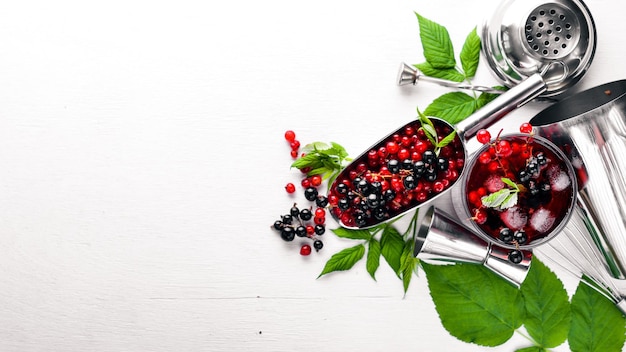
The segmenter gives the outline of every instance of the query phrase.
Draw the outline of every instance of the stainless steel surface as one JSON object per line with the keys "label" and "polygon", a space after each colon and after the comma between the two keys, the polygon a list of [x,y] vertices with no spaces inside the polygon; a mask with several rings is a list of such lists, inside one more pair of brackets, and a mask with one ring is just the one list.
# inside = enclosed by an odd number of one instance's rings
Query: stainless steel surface
{"label": "stainless steel surface", "polygon": [[626,154],[626,79],[609,83],[575,94],[544,110],[530,120],[538,134],[550,139],[563,150],[576,168],[579,186],[579,199],[582,210],[581,214],[605,259],[607,269],[615,278],[626,279],[626,162],[624,158]]}
{"label": "stainless steel surface", "polygon": [[[568,79],[551,82],[542,96],[551,96],[559,94],[579,81],[587,71],[595,54],[597,38],[594,21],[586,5],[581,0],[554,0],[550,1],[538,0],[523,1],[519,0],[506,0],[499,5],[490,18],[483,22],[479,30],[482,42],[482,50],[488,64],[499,81],[509,87],[515,86],[530,76],[557,62],[568,70]],[[546,76],[547,81],[552,74],[548,72]]]}
{"label": "stainless steel surface", "polygon": [[519,287],[524,280],[529,270],[532,255],[530,251],[523,251],[524,258],[518,265],[508,261],[508,251],[495,246],[481,238],[472,231],[443,211],[435,207],[429,207],[426,212],[420,224],[416,238],[414,254],[423,261],[433,263],[454,263],[459,262],[481,264],[509,282]]}
{"label": "stainless steel surface", "polygon": [[418,82],[422,81],[436,84],[442,86],[452,88],[498,94],[502,94],[505,90],[499,90],[491,87],[474,85],[451,81],[427,76],[421,73],[417,68],[406,63],[402,63],[398,75],[398,85],[417,85]]}
{"label": "stainless steel surface", "polygon": [[608,299],[614,302],[621,311],[626,314],[626,303],[624,297],[607,269],[606,261],[594,239],[588,231],[584,218],[583,210],[578,206],[574,209],[575,215],[560,235],[552,241],[537,250],[536,255],[543,260],[559,266],[602,294]]}

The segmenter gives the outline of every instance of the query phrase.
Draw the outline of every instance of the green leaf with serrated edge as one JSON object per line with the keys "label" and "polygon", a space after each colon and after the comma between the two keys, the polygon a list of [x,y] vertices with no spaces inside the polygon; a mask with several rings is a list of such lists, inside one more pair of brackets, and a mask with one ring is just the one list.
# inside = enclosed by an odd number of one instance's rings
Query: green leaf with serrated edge
{"label": "green leaf with serrated edge", "polygon": [[625,342],[626,324],[625,318],[617,307],[609,300],[589,286],[581,282],[578,286],[571,300],[571,306],[572,312],[571,325],[568,336],[568,342],[570,349],[574,352],[603,352],[622,351]]}
{"label": "green leaf with serrated edge", "polygon": [[490,208],[496,208],[501,206],[501,205],[512,192],[509,188],[504,188],[492,193],[488,195],[481,197],[481,201],[483,206]]}
{"label": "green leaf with serrated edge", "polygon": [[417,263],[417,259],[414,255],[413,250],[413,246],[412,241],[406,241],[404,247],[403,252],[401,258],[401,266],[400,270],[403,283],[404,293],[406,293],[410,284],[411,279],[415,268]]}
{"label": "green leaf with serrated edge", "polygon": [[359,240],[369,240],[372,238],[372,234],[367,230],[356,230],[341,228],[336,228],[338,229],[333,229],[332,232],[337,236],[343,238]]}
{"label": "green leaf with serrated edge", "polygon": [[508,178],[504,177],[500,179],[502,180],[501,181],[512,188],[516,190],[519,190],[519,188],[517,184]]}
{"label": "green leaf with serrated edge", "polygon": [[454,140],[456,136],[456,131],[453,130],[451,133],[446,136],[440,141],[437,143],[437,147],[440,148],[442,148],[446,146]]}
{"label": "green leaf with serrated edge", "polygon": [[421,128],[424,132],[426,136],[433,145],[436,145],[437,141],[437,133],[434,125],[430,119],[423,113],[418,109],[417,108],[418,118],[421,124]]}
{"label": "green leaf with serrated edge", "polygon": [[368,242],[368,249],[366,263],[366,268],[371,277],[376,281],[375,274],[380,264],[381,248],[380,242],[375,239],[373,239]]}
{"label": "green leaf with serrated edge", "polygon": [[381,235],[380,241],[381,245],[381,253],[383,257],[399,278],[401,278],[400,274],[401,260],[401,256],[403,251],[404,245],[404,241],[401,235],[394,227],[390,226],[386,226]]}
{"label": "green leaf with serrated edge", "polygon": [[448,80],[456,82],[461,82],[465,80],[465,75],[457,70],[456,68],[443,69],[439,69],[435,68],[428,62],[413,65],[423,74],[426,76],[428,76]]}
{"label": "green leaf with serrated edge", "polygon": [[499,206],[499,209],[504,210],[512,207],[516,205],[518,200],[518,194],[517,192],[513,192],[506,197]]}
{"label": "green leaf with serrated edge", "polygon": [[466,78],[471,78],[475,76],[479,61],[480,56],[481,42],[480,37],[477,35],[476,28],[474,28],[467,37],[460,53],[460,59],[463,70],[465,74]]}
{"label": "green leaf with serrated edge", "polygon": [[551,348],[561,345],[567,338],[571,319],[571,315],[569,297],[562,283],[558,278],[551,270],[535,257],[534,257],[530,268],[526,278],[520,288],[525,303],[526,315],[524,319],[524,325],[528,333],[538,345],[547,348]]}
{"label": "green leaf with serrated edge", "polygon": [[443,265],[432,265],[421,262],[426,275],[431,296],[434,302],[442,324],[449,333],[462,341],[485,346],[498,346],[509,340],[517,328],[521,326],[524,313],[524,303],[519,290],[481,265],[469,264]]}
{"label": "green leaf with serrated edge", "polygon": [[515,352],[547,352],[547,350],[539,346],[529,346],[531,347],[527,347],[515,350]]}
{"label": "green leaf with serrated edge", "polygon": [[[486,93],[482,92],[479,96],[476,101],[476,110],[480,109],[481,108],[498,97],[501,94]],[[494,86],[493,88],[500,90],[504,91],[503,92],[507,90],[507,88],[503,86]]]}
{"label": "green leaf with serrated edge", "polygon": [[438,117],[453,125],[461,121],[476,111],[476,99],[463,92],[449,92],[437,98],[425,109],[424,113],[430,116]]}
{"label": "green leaf with serrated edge", "polygon": [[343,271],[351,269],[354,265],[356,263],[363,258],[365,251],[365,246],[362,244],[360,244],[355,246],[347,248],[335,254],[326,262],[325,266],[322,271],[319,275],[318,278],[326,274],[337,271]]}
{"label": "green leaf with serrated edge", "polygon": [[429,63],[435,68],[442,69],[454,68],[456,64],[452,42],[447,29],[443,26],[416,13],[419,24],[420,37],[424,56]]}

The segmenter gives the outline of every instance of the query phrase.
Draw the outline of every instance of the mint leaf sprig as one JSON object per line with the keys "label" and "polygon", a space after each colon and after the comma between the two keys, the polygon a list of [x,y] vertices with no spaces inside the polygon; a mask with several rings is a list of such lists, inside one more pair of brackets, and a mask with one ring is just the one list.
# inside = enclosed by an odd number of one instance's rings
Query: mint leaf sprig
{"label": "mint leaf sprig", "polygon": [[440,140],[439,140],[436,129],[431,119],[430,119],[423,113],[418,108],[417,111],[419,120],[421,124],[420,130],[421,128],[428,139],[433,145],[435,149],[434,151],[436,155],[439,155],[441,148],[445,147],[455,139],[456,135],[456,131],[454,130],[446,136]]}
{"label": "mint leaf sprig", "polygon": [[495,208],[500,210],[504,210],[512,207],[517,204],[518,198],[518,194],[523,188],[523,186],[517,184],[508,178],[502,176],[501,181],[510,188],[505,187],[497,191],[485,196],[481,197],[481,201],[483,206],[490,208]]}
{"label": "mint leaf sprig", "polygon": [[314,142],[304,146],[302,150],[304,155],[294,161],[291,166],[306,171],[308,176],[315,175],[322,175],[323,179],[332,180],[346,165],[352,159],[348,157],[348,154],[344,147],[334,142],[327,143],[319,142]]}

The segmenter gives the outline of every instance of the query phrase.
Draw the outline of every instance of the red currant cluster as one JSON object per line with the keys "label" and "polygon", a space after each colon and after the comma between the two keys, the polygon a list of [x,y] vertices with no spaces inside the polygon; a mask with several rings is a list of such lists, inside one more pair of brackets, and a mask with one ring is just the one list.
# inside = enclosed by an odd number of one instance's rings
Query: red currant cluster
{"label": "red currant cluster", "polygon": [[[445,146],[438,147],[428,138],[420,122],[416,120],[414,124],[407,125],[376,145],[346,168],[344,176],[337,179],[331,187],[329,195],[329,200],[332,208],[331,213],[338,221],[348,226],[365,227],[394,217],[416,205],[429,200],[451,186],[458,179],[465,162],[465,155],[461,140],[457,136]],[[435,130],[439,140],[453,132],[451,127],[437,120],[433,120]]]}
{"label": "red currant cluster", "polygon": [[290,155],[291,153],[292,158],[296,159],[298,157],[299,147],[300,149],[300,144],[299,140],[296,139],[296,135],[294,131],[290,130],[287,130],[284,135],[285,139],[289,143],[291,150]]}
{"label": "red currant cluster", "polygon": [[[305,168],[300,171],[305,175],[300,182],[305,199],[315,205],[300,209],[295,202],[289,212],[274,222],[272,228],[279,232],[282,239],[288,242],[294,241],[295,237],[307,238],[313,240],[313,247],[317,252],[323,248],[323,242],[318,238],[325,233],[326,213],[326,208],[328,205],[328,200],[326,196],[319,194],[318,188],[322,185],[323,180],[321,175],[316,175],[306,176],[310,170]],[[295,139],[295,134],[292,130],[285,131],[285,138],[290,144],[292,157],[296,158],[301,143]],[[311,245],[307,244],[303,244],[300,249],[300,254],[307,257],[312,251]],[[290,182],[285,185],[285,189],[287,193],[292,194],[296,192],[296,185]]]}

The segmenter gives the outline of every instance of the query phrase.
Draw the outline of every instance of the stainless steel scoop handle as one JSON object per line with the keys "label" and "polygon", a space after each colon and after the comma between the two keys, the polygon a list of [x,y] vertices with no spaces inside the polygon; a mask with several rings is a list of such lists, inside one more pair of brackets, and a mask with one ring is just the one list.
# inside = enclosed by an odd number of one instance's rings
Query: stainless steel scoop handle
{"label": "stainless steel scoop handle", "polygon": [[491,125],[513,110],[525,104],[547,90],[547,86],[546,82],[540,73],[535,73],[520,83],[509,90],[503,93],[497,98],[477,111],[473,114],[456,125],[457,133],[466,141],[472,138],[480,129]]}

